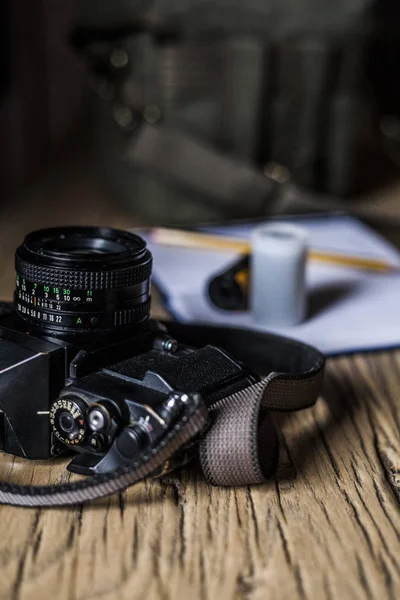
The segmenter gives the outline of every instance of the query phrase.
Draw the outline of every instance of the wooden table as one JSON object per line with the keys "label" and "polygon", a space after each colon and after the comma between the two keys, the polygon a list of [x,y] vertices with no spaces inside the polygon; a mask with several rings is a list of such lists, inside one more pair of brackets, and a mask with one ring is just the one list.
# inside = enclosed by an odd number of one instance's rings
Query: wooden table
{"label": "wooden table", "polygon": [[[329,359],[324,392],[314,409],[276,419],[285,440],[278,477],[265,485],[238,489],[213,488],[189,470],[178,480],[144,482],[118,496],[70,509],[44,510],[0,507],[1,599],[145,599],[234,599],[259,600],[284,598],[319,599],[400,598],[400,400],[400,350]],[[74,173],[60,179],[56,172],[19,202],[0,209],[1,282],[2,296],[11,298],[13,283],[12,253],[26,231],[50,224],[85,223],[133,226],[133,219],[111,209],[89,180]],[[0,477],[12,482],[42,484],[69,480],[64,461],[30,462],[4,455],[0,458]]]}

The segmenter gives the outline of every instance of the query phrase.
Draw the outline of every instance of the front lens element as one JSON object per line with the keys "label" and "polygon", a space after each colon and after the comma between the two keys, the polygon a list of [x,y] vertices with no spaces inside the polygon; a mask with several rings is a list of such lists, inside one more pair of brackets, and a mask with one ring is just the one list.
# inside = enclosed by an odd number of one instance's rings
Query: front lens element
{"label": "front lens element", "polygon": [[46,331],[50,330],[53,335],[70,333],[109,332],[125,327],[135,327],[148,321],[150,306],[150,282],[152,259],[143,239],[131,233],[107,228],[85,227],[62,228],[41,230],[28,235],[16,253],[16,280],[15,307],[19,316]]}

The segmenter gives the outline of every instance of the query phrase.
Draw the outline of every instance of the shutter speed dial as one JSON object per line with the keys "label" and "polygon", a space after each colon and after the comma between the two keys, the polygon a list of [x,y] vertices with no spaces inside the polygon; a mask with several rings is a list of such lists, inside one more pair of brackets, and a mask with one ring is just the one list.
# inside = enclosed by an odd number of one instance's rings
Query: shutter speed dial
{"label": "shutter speed dial", "polygon": [[63,397],[54,402],[50,409],[50,421],[54,434],[58,440],[67,445],[76,445],[81,443],[85,437],[87,431],[86,416],[86,406],[84,402],[77,398],[71,399],[67,397]]}

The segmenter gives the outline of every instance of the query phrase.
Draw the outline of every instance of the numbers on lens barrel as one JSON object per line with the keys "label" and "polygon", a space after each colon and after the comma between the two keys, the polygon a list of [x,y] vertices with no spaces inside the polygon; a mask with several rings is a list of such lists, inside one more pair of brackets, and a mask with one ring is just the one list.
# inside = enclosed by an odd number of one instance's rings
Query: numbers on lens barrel
{"label": "numbers on lens barrel", "polygon": [[34,303],[33,297],[36,297],[37,306],[50,309],[54,308],[53,302],[58,302],[55,306],[56,310],[62,310],[62,303],[92,303],[94,300],[92,290],[76,290],[65,287],[56,287],[48,285],[41,285],[27,281],[16,274],[16,285],[18,298],[28,303]]}
{"label": "numbers on lens barrel", "polygon": [[72,308],[79,311],[78,305],[93,304],[96,300],[96,294],[91,290],[76,290],[69,287],[61,287],[34,282],[24,279],[17,272],[16,277],[16,296],[18,300],[17,309],[22,315],[37,322],[45,323],[49,325],[66,327],[77,326],[81,328],[93,326],[97,323],[97,319],[92,319],[90,323],[85,321],[81,314],[59,314],[68,311]]}
{"label": "numbers on lens barrel", "polygon": [[36,310],[32,308],[32,309],[21,303],[17,303],[17,310],[22,314],[35,319],[48,322],[47,321],[59,324],[63,324],[63,315],[54,315],[50,313],[41,312]]}

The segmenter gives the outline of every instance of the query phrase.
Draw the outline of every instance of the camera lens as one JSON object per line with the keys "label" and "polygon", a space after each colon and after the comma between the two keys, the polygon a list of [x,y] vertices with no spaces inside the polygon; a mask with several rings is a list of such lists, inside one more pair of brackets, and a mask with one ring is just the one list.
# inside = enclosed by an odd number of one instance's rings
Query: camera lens
{"label": "camera lens", "polygon": [[138,328],[148,321],[150,306],[150,282],[152,259],[143,239],[131,233],[107,228],[87,227],[69,227],[40,230],[28,235],[16,253],[16,279],[15,308],[20,317],[55,335],[116,331],[125,327]]}

